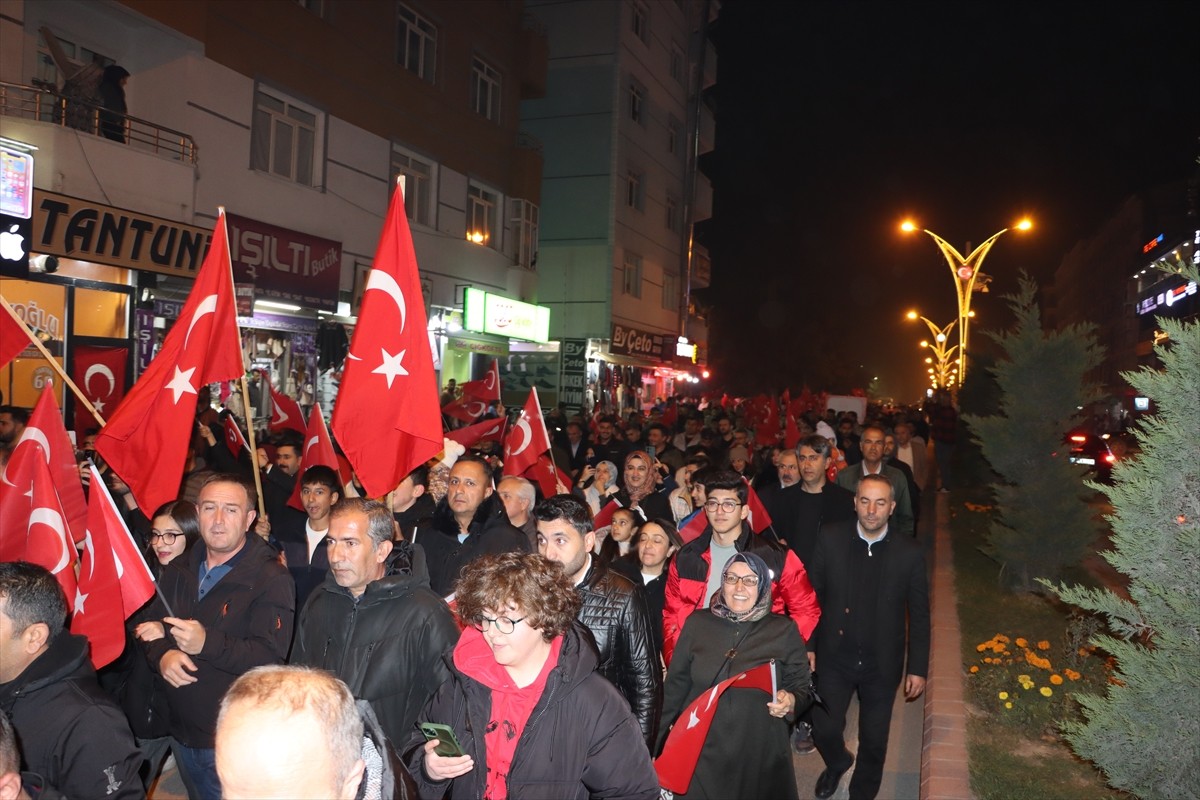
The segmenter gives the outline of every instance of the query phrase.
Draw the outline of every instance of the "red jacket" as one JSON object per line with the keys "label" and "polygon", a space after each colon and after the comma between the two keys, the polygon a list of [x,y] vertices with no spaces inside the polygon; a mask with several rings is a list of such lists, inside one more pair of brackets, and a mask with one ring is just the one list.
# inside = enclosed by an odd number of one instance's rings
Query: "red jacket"
{"label": "red jacket", "polygon": [[[796,555],[768,536],[754,534],[744,521],[742,533],[734,544],[738,552],[751,551],[763,558],[772,574],[772,612],[789,616],[794,620],[803,639],[807,642],[821,617],[817,598],[804,567]],[[663,617],[663,659],[669,663],[685,621],[692,612],[703,607],[711,563],[710,550],[712,530],[709,525],[700,536],[683,547],[671,561],[666,584]]]}

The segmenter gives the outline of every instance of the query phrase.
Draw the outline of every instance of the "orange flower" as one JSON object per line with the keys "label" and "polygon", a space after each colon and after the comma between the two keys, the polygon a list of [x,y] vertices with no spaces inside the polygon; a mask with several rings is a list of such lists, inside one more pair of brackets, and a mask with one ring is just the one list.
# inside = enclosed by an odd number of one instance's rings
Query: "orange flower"
{"label": "orange flower", "polygon": [[1052,674],[1049,678],[1050,683],[1054,685],[1060,685],[1063,683],[1063,679],[1060,675],[1056,674]]}
{"label": "orange flower", "polygon": [[982,643],[976,646],[977,652],[982,652],[989,647],[988,643]]}
{"label": "orange flower", "polygon": [[979,666],[977,665],[972,665],[970,668],[970,673],[974,674],[979,672]]}
{"label": "orange flower", "polygon": [[1069,668],[1064,670],[1064,674],[1068,677],[1067,678],[1073,681],[1079,680],[1082,674]]}
{"label": "orange flower", "polygon": [[1016,647],[1024,648],[1028,646],[1027,640],[1022,637],[1018,637],[1015,641]]}
{"label": "orange flower", "polygon": [[1050,647],[1050,642],[1042,640],[1037,643],[1038,650],[1048,650]]}

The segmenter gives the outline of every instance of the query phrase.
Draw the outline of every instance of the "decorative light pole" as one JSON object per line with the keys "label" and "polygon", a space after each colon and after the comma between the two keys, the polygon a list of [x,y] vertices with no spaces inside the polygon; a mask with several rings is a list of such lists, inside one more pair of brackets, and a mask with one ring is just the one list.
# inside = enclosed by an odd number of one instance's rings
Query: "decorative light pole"
{"label": "decorative light pole", "polygon": [[925,323],[931,333],[932,341],[922,340],[920,346],[931,350],[934,356],[925,358],[925,363],[933,365],[927,369],[934,389],[947,388],[955,383],[961,367],[955,356],[958,346],[954,345],[948,346],[950,335],[957,322],[955,319],[945,326],[940,328],[933,322],[913,309],[906,314],[908,320],[919,320]]}
{"label": "decorative light pole", "polygon": [[[997,239],[1011,228],[1006,228],[994,234],[973,250],[966,258],[944,239],[931,231],[920,227],[911,220],[905,220],[900,226],[902,231],[907,233],[920,230],[933,238],[949,265],[955,282],[958,307],[959,343],[959,370],[958,383],[964,381],[967,373],[969,323],[971,295],[981,274],[982,263]],[[1019,231],[1028,231],[1034,226],[1028,218],[1023,218],[1012,227]],[[981,287],[986,286],[986,279],[980,282]]]}

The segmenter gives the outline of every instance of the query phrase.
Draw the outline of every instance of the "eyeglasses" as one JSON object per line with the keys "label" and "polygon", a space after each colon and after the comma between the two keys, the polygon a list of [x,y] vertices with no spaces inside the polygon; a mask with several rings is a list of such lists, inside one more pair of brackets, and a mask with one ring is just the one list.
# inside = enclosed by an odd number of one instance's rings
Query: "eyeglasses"
{"label": "eyeglasses", "polygon": [[516,624],[527,618],[513,619],[502,616],[496,619],[491,619],[481,615],[479,618],[471,622],[472,627],[482,632],[486,632],[493,625],[500,634],[511,634],[515,629]]}
{"label": "eyeglasses", "polygon": [[709,500],[703,505],[707,512],[715,512],[719,509],[727,513],[733,512],[743,504],[738,501],[728,499],[723,501],[713,500]]}
{"label": "eyeglasses", "polygon": [[159,539],[165,544],[170,545],[176,541],[176,538],[183,535],[172,532],[153,532],[150,537],[151,541]]}
{"label": "eyeglasses", "polygon": [[740,576],[725,572],[722,577],[725,584],[729,586],[734,586],[740,582],[745,586],[751,588],[757,587],[759,580],[758,576],[752,575]]}

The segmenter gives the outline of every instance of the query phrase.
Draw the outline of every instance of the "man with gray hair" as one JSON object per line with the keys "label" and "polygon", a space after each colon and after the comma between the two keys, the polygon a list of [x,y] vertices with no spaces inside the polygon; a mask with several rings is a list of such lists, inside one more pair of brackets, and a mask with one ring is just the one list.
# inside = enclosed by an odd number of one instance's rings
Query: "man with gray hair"
{"label": "man with gray hair", "polygon": [[326,545],[330,570],[323,584],[314,591],[300,614],[291,663],[327,669],[347,684],[355,697],[368,701],[389,740],[399,743],[407,739],[421,709],[449,674],[441,655],[457,641],[459,632],[447,604],[431,590],[420,549],[406,541],[393,541],[393,518],[385,504],[360,498],[346,498],[331,508]]}
{"label": "man with gray hair", "polygon": [[497,492],[504,506],[510,522],[513,526],[523,531],[529,539],[532,548],[537,549],[537,532],[536,521],[533,517],[532,511],[536,502],[536,489],[529,480],[518,476],[504,476],[497,486]]}
{"label": "man with gray hair", "polygon": [[236,679],[221,702],[216,731],[216,764],[223,798],[230,800],[274,798],[329,798],[333,800],[354,800],[364,777],[363,740],[364,724],[351,693],[344,684],[326,672],[298,667],[266,666],[253,669]]}

